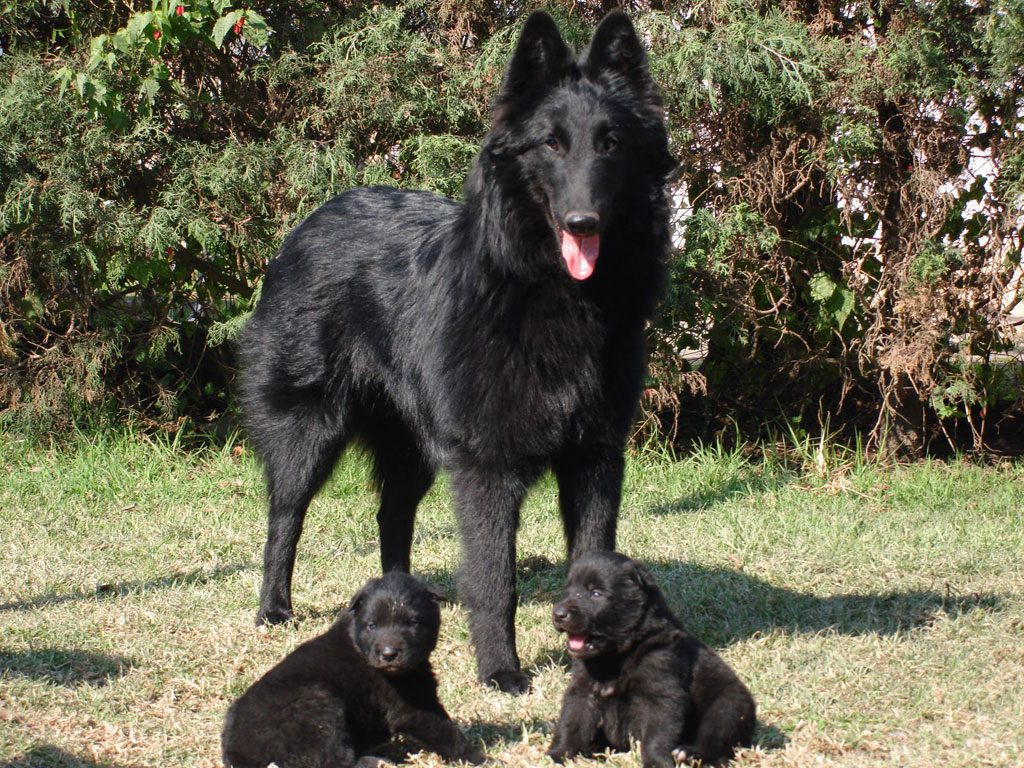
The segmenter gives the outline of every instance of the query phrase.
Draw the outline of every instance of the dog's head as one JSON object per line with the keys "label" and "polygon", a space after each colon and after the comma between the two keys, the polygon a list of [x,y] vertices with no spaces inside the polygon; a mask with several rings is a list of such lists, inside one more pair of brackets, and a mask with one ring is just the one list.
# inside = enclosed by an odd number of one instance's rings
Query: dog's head
{"label": "dog's head", "polygon": [[387,674],[401,674],[426,664],[437,642],[440,623],[439,601],[443,595],[437,588],[420,579],[405,573],[393,572],[367,582],[352,599],[348,610],[351,615],[351,637],[356,647],[371,666]]}
{"label": "dog's head", "polygon": [[[660,93],[649,73],[645,50],[627,14],[613,10],[599,24],[588,47],[578,57],[565,43],[552,17],[540,10],[527,18],[492,111],[495,120],[481,156],[489,160],[519,196],[530,199],[534,208],[541,211],[551,229],[550,243],[557,244],[563,268],[574,280],[586,280],[594,273],[608,225],[615,216],[631,217],[630,202],[649,206],[650,187],[660,187],[677,164],[670,154]],[[466,196],[481,194],[479,176],[471,175]]]}
{"label": "dog's head", "polygon": [[650,573],[638,562],[616,552],[594,552],[581,557],[571,567],[564,597],[553,609],[553,622],[556,629],[567,634],[567,650],[573,657],[584,659],[597,657],[609,652],[623,652],[631,646],[651,608],[662,604],[660,593]]}

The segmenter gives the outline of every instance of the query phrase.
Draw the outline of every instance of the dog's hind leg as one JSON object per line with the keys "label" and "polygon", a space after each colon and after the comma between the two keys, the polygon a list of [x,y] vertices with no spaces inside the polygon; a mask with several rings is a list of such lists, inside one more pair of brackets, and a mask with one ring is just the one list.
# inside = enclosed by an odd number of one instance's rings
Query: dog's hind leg
{"label": "dog's hind leg", "polygon": [[563,454],[552,464],[559,488],[559,501],[569,557],[572,562],[586,552],[600,550],[613,550],[615,546],[617,517],[620,505],[624,464],[621,451],[594,452],[578,448]]}
{"label": "dog's hind leg", "polygon": [[298,542],[309,503],[329,476],[345,444],[347,435],[341,419],[326,412],[322,405],[305,402],[300,402],[275,415],[272,437],[261,440],[261,452],[264,460],[269,498],[268,534],[264,552],[264,569],[257,624],[276,624],[292,618],[291,583]]}
{"label": "dog's hind leg", "polygon": [[374,461],[374,473],[380,494],[380,506],[377,516],[380,538],[380,553],[383,572],[396,571],[410,572],[414,524],[417,506],[433,483],[435,475],[420,451],[412,434],[396,421],[386,425],[375,425],[367,434]]}
{"label": "dog's hind leg", "polygon": [[459,469],[452,474],[455,508],[460,527],[463,564],[458,573],[457,584],[460,598],[469,611],[471,636],[477,659],[479,681],[510,693],[523,693],[529,688],[529,680],[521,670],[516,651],[514,621],[516,606],[515,571],[515,539],[520,506],[528,485],[521,478],[473,469]]}
{"label": "dog's hind leg", "polygon": [[731,758],[736,747],[751,747],[756,725],[756,707],[748,691],[742,685],[734,684],[725,688],[704,712],[692,747],[681,747],[686,750],[690,762],[698,760],[705,765],[718,765]]}

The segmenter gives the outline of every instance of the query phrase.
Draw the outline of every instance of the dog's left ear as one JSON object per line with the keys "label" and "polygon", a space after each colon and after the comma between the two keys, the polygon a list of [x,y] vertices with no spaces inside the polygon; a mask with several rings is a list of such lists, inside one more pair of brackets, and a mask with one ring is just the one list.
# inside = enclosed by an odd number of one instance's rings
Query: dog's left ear
{"label": "dog's left ear", "polygon": [[446,602],[446,596],[444,590],[439,586],[431,582],[423,580],[423,586],[430,597],[436,602],[440,604]]}
{"label": "dog's left ear", "polygon": [[653,576],[647,568],[638,562],[634,562],[631,577],[644,592],[651,594],[658,592],[658,586]]}
{"label": "dog's left ear", "polygon": [[629,17],[622,10],[613,10],[602,19],[586,52],[582,68],[588,78],[595,79],[603,75],[622,78],[636,91],[645,98],[654,98],[660,105],[660,99],[648,72],[646,53]]}

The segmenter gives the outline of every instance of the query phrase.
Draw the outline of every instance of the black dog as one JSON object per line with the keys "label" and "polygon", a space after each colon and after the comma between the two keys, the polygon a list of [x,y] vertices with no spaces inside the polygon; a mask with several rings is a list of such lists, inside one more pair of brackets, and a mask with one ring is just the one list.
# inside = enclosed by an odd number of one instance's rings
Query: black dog
{"label": "black dog", "polygon": [[242,402],[249,433],[265,463],[270,509],[258,622],[280,622],[291,617],[291,576],[306,509],[350,439],[360,437],[372,455],[380,499],[378,518],[383,571],[409,571],[415,510],[440,468],[450,472],[465,559],[457,586],[469,611],[480,681],[517,693],[529,686],[515,650],[515,540],[520,505],[529,486],[550,466],[556,474],[569,555],[614,547],[623,471],[623,449],[645,374],[644,330],[661,292],[670,238],[665,178],[675,164],[669,154],[660,98],[647,70],[645,53],[627,16],[613,11],[599,24],[589,48],[576,59],[548,15],[538,12],[528,18],[493,110],[494,122],[465,187],[465,205],[426,193],[377,188],[350,191],[324,204],[291,233],[267,269],[260,300],[241,337]]}
{"label": "black dog", "polygon": [[554,627],[568,634],[568,650],[573,659],[573,678],[565,693],[556,733],[548,754],[559,763],[576,755],[588,756],[604,749],[629,750],[631,739],[640,741],[644,768],[673,766],[676,761],[699,761],[706,766],[730,758],[736,746],[750,746],[755,726],[755,703],[748,689],[718,655],[686,631],[668,608],[650,573],[635,561],[614,552],[598,552],[578,559],[570,571],[565,597],[553,610]]}
{"label": "black dog", "polygon": [[440,617],[437,601],[441,594],[419,579],[403,573],[391,573],[368,582],[353,598],[350,607],[327,632],[301,645],[255,683],[229,708],[222,734],[223,763],[234,768],[266,768],[271,762],[282,768],[342,768],[378,765],[380,759],[366,755],[366,750],[398,733],[407,736],[446,759],[482,763],[483,756],[453,724],[437,697],[437,684],[428,658],[437,643]]}

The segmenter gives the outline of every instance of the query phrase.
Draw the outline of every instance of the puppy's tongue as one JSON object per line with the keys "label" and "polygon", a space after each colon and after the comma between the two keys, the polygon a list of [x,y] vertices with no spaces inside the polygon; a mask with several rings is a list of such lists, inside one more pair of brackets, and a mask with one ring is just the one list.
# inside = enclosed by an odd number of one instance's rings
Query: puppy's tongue
{"label": "puppy's tongue", "polygon": [[600,241],[599,235],[577,236],[565,231],[561,231],[561,255],[572,278],[582,281],[590,277],[594,270],[599,251]]}
{"label": "puppy's tongue", "polygon": [[571,651],[580,651],[585,647],[586,641],[586,635],[580,634],[570,634],[568,637],[568,646]]}

